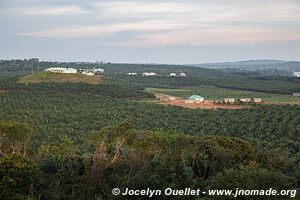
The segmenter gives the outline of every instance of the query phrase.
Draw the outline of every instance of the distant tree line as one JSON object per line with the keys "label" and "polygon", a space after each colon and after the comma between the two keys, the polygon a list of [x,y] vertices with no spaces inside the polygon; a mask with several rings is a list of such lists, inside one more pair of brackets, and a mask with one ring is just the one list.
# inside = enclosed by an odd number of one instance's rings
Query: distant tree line
{"label": "distant tree line", "polygon": [[[228,71],[225,72],[221,70],[210,69],[199,67],[195,67],[180,65],[174,65],[128,64],[98,63],[80,62],[50,62],[40,61],[37,59],[30,59],[28,60],[4,60],[0,61],[0,72],[28,73],[32,70],[41,70],[52,67],[70,67],[79,69],[82,68],[89,68],[100,67],[104,69],[109,78],[108,81],[119,83],[120,82],[127,85],[137,85],[147,87],[156,87],[173,88],[185,86],[193,86],[210,85],[225,88],[251,91],[266,92],[271,93],[292,94],[300,91],[300,82],[299,78],[283,77],[277,73],[269,74],[262,76],[259,74],[250,74],[236,73]],[[124,74],[132,72],[138,73],[149,72],[155,72],[162,76],[153,77],[131,76],[125,76]],[[179,73],[184,72],[189,76],[184,78],[172,77],[165,77],[171,73]]]}

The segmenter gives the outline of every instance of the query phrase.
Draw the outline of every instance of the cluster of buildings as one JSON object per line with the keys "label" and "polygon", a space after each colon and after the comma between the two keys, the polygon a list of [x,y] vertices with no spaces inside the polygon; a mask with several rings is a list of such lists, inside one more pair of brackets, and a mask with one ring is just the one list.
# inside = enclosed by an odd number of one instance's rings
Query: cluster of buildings
{"label": "cluster of buildings", "polygon": [[[223,101],[218,101],[218,103],[234,104],[235,103],[257,103],[255,104],[263,103],[262,99],[260,98],[243,98],[239,99],[231,98],[224,98]],[[188,98],[189,99],[182,101],[185,103],[194,103],[192,104],[199,103],[204,103],[205,101],[204,97],[202,97],[198,95],[193,95]],[[164,100],[169,101],[176,100],[176,98],[172,96],[165,96],[161,98],[160,99],[160,100]],[[215,101],[214,102],[215,104]]]}
{"label": "cluster of buildings", "polygon": [[[231,98],[224,98],[223,103],[231,104],[238,103],[255,103],[260,104],[258,103],[263,103],[262,99],[260,98],[243,98],[239,99]],[[205,99],[202,97],[198,95],[193,95],[191,96],[190,96],[188,100],[185,101],[185,103],[203,103]]]}
{"label": "cluster of buildings", "polygon": [[243,98],[239,99],[231,98],[224,98],[223,103],[230,103],[228,104],[236,103],[240,103],[238,102],[243,103],[263,103],[262,99],[260,98]]}
{"label": "cluster of buildings", "polygon": [[[104,74],[104,69],[99,68],[99,69],[94,68],[92,69],[80,69],[78,70],[74,68],[69,68],[56,67],[52,68],[49,68],[45,70],[45,72],[50,73],[56,73],[75,74],[79,74],[77,73],[88,75]],[[239,99],[231,98],[224,98],[222,103],[232,104],[237,103],[263,103],[262,99],[260,98],[243,98]],[[189,99],[184,101],[184,103],[203,103],[205,99],[202,97],[198,95],[193,95],[188,98]],[[178,74],[174,73],[169,74],[168,76],[173,77],[184,77],[188,76],[183,72]],[[158,76],[157,73],[153,72],[146,72],[142,73],[142,76]],[[175,100],[177,99],[175,97],[167,96],[161,98],[159,99],[162,100]],[[127,75],[133,76],[138,75],[137,73],[127,73]],[[300,93],[295,93],[292,95],[296,96],[300,96]],[[219,103],[221,103],[220,100]]]}
{"label": "cluster of buildings", "polygon": [[153,72],[146,72],[141,75],[143,76],[157,76],[157,73]]}
{"label": "cluster of buildings", "polygon": [[[182,72],[182,73],[177,74],[175,73],[171,73],[167,76],[174,77],[184,77],[188,76],[186,74]],[[144,76],[148,76],[146,77],[151,76],[159,76],[157,73],[153,72],[145,72],[140,75]],[[138,73],[127,73],[127,75],[133,76],[138,75]]]}
{"label": "cluster of buildings", "polygon": [[45,69],[45,72],[50,73],[57,73],[74,74],[79,74],[77,73],[88,75],[93,75],[102,74],[104,73],[104,69],[98,68],[97,70],[96,68],[90,69],[82,69],[78,70],[74,68],[68,68],[68,67],[66,68],[58,67],[55,67],[51,68]]}
{"label": "cluster of buildings", "polygon": [[[50,73],[59,73],[72,74],[76,74],[78,73],[88,75],[104,74],[104,69],[98,68],[97,70],[96,68],[90,69],[80,69],[78,70],[74,68],[53,67],[51,68],[46,69],[43,71]],[[172,77],[184,77],[188,76],[186,74],[182,72],[178,74],[174,73],[171,73],[167,76]],[[161,76],[154,72],[145,72],[141,74],[143,76],[149,77],[150,76]],[[127,75],[131,76],[135,76],[140,74],[133,72],[129,73],[127,73]]]}
{"label": "cluster of buildings", "polygon": [[[204,102],[204,98],[198,95],[193,95],[189,97],[188,100],[185,100],[182,102],[187,103],[202,103]],[[176,98],[172,96],[165,96],[159,99],[161,100],[165,100],[169,101],[176,100]]]}
{"label": "cluster of buildings", "polygon": [[186,77],[187,75],[186,74],[182,72],[183,73],[179,73],[178,75],[175,73],[170,73],[169,76],[172,77]]}

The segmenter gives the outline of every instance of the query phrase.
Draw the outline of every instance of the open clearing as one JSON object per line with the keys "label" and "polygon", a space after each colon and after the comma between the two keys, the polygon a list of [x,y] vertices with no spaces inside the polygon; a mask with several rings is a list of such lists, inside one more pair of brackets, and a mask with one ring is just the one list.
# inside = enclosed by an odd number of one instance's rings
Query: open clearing
{"label": "open clearing", "polygon": [[157,99],[158,99],[162,98],[166,96],[170,97],[174,97],[177,99],[175,100],[162,100],[155,103],[157,103],[165,105],[179,106],[181,107],[193,109],[199,109],[197,108],[204,109],[239,109],[254,108],[254,106],[250,106],[244,105],[246,106],[240,105],[228,105],[214,104],[213,101],[209,100],[206,100],[202,103],[185,103],[183,98],[167,95],[159,93],[156,93],[155,95]]}
{"label": "open clearing", "polygon": [[154,93],[158,93],[162,94],[175,96],[180,97],[186,99],[190,96],[196,94],[194,95],[199,95],[203,97],[207,100],[214,100],[219,101],[217,100],[222,100],[225,98],[262,98],[262,99],[265,103],[286,104],[300,104],[300,97],[292,96],[293,95],[277,94],[266,93],[258,92],[248,91],[228,89],[220,88],[209,86],[204,86],[200,87],[184,87],[177,89],[154,88],[147,88],[146,91]]}
{"label": "open clearing", "polygon": [[103,80],[102,76],[98,75],[90,76],[82,74],[69,74],[53,73],[37,72],[32,75],[28,75],[21,78],[20,79],[18,82],[21,83],[40,83],[47,82],[66,83],[84,83],[91,84],[95,85],[104,83],[103,82]]}
{"label": "open clearing", "polygon": [[164,101],[160,104],[169,105],[178,106],[186,108],[195,109],[199,109],[197,108],[204,109],[241,109],[252,108],[256,108],[253,106],[249,106],[231,105],[222,105],[214,104],[213,101],[206,101],[202,103],[185,103],[184,100],[180,99],[176,99],[178,100],[166,101]]}

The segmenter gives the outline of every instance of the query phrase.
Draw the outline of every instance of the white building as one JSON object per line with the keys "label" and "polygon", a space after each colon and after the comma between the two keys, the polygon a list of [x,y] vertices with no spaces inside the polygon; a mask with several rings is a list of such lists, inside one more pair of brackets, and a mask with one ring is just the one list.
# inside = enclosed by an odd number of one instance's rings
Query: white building
{"label": "white building", "polygon": [[91,69],[80,69],[80,73],[85,74],[83,75],[88,75],[92,76],[93,75],[100,74],[104,73],[104,69],[98,68],[100,69],[96,69],[95,68]]}
{"label": "white building", "polygon": [[181,77],[185,77],[188,76],[184,73],[180,73],[179,76]]}
{"label": "white building", "polygon": [[299,77],[300,77],[300,72],[293,72],[294,74],[294,76]]}
{"label": "white building", "polygon": [[192,102],[197,103],[198,102],[202,102],[203,103],[204,102],[204,98],[198,95],[194,95],[190,96],[188,101],[186,103]]}
{"label": "white building", "polygon": [[145,76],[156,76],[157,74],[153,72],[146,72],[141,75]]}
{"label": "white building", "polygon": [[227,103],[235,103],[235,98],[224,98],[224,102]]}
{"label": "white building", "polygon": [[127,75],[137,75],[137,73],[127,73]]}
{"label": "white building", "polygon": [[80,73],[86,75],[90,76],[94,76],[96,74],[93,72],[82,72]]}
{"label": "white building", "polygon": [[45,70],[46,72],[51,73],[62,73],[75,74],[77,73],[77,69],[71,68],[53,67],[55,68],[49,68]]}
{"label": "white building", "polygon": [[300,97],[300,92],[298,93],[293,93],[293,96]]}
{"label": "white building", "polygon": [[178,76],[175,74],[177,73],[172,73],[170,74],[169,75],[169,76],[174,77]]}
{"label": "white building", "polygon": [[100,68],[96,69],[94,69],[95,74],[102,73],[104,73],[104,69]]}
{"label": "white building", "polygon": [[252,101],[251,98],[241,98],[240,101],[243,102],[251,102]]}
{"label": "white building", "polygon": [[253,101],[256,103],[262,103],[263,102],[261,98],[253,98]]}

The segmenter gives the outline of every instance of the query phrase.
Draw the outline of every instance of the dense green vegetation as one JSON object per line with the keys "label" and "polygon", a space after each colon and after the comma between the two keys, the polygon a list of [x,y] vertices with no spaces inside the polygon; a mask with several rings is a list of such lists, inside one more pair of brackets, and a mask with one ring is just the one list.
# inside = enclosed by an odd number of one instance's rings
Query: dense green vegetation
{"label": "dense green vegetation", "polygon": [[[68,93],[48,91],[33,91],[29,93],[25,91],[18,92],[8,92],[0,94],[1,105],[2,104],[7,106],[1,108],[1,117],[31,123],[38,125],[38,129],[35,142],[41,143],[44,139],[46,143],[63,134],[66,134],[74,139],[79,140],[80,144],[88,131],[97,130],[106,125],[126,121],[132,123],[136,128],[149,130],[162,129],[169,132],[177,132],[188,133],[198,135],[210,133],[211,134],[228,134],[243,137],[251,137],[265,144],[271,145],[278,136],[273,135],[274,130],[287,139],[286,144],[282,138],[277,139],[287,147],[291,149],[290,142],[295,141],[293,138],[299,129],[298,125],[299,119],[297,115],[299,111],[299,106],[263,106],[257,110],[252,109],[240,110],[235,111],[223,110],[216,111],[210,110],[191,110],[175,107],[170,107],[148,103],[132,102],[125,99],[112,98],[99,94],[79,93]],[[290,136],[285,136],[286,130],[289,130]],[[287,123],[291,125],[288,128]]]}
{"label": "dense green vegetation", "polygon": [[[0,199],[133,199],[129,196],[112,196],[111,191],[114,187],[138,189],[153,188],[163,189],[168,187],[177,188],[225,189],[246,188],[250,186],[256,189],[295,189],[300,187],[300,105],[262,105],[252,109],[230,110],[221,109],[217,110],[194,110],[156,104],[147,100],[155,98],[153,94],[145,91],[145,87],[155,87],[152,91],[161,90],[165,93],[176,94],[184,96],[191,92],[206,92],[208,98],[218,98],[224,95],[266,95],[259,97],[284,98],[280,95],[271,94],[272,91],[280,93],[300,87],[297,80],[279,78],[251,79],[260,83],[269,83],[262,86],[254,85],[251,90],[264,90],[269,94],[211,87],[194,87],[200,85],[212,85],[219,84],[226,88],[230,81],[220,75],[218,83],[216,78],[194,77],[182,78],[160,77],[134,77],[123,75],[117,75],[112,72],[106,75],[106,83],[101,85],[53,83],[22,84],[17,82],[19,77],[0,77],[0,124]],[[270,197],[257,197],[245,196],[238,199],[290,199],[282,196]],[[171,199],[214,199],[218,197],[202,195],[196,198],[181,196]],[[244,81],[235,84],[237,88],[248,88]],[[163,196],[159,196],[152,199],[170,199]],[[233,199],[225,196],[219,199]],[[112,70],[121,66],[117,64]],[[283,84],[286,88],[277,86]]]}
{"label": "dense green vegetation", "polygon": [[17,82],[19,78],[15,77],[6,78],[0,79],[0,89],[4,90],[8,90],[12,92],[17,91],[29,92],[29,94],[32,92],[43,93],[43,92],[47,93],[52,91],[53,92],[57,92],[63,94],[71,93],[92,94],[98,94],[104,96],[118,98],[128,98],[132,99],[145,98],[150,98],[154,96],[150,93],[144,92],[142,87],[136,87],[134,88],[124,85],[111,84],[93,85],[83,83],[79,83],[75,84],[69,83],[62,84],[53,82],[48,83],[30,84],[23,84]]}
{"label": "dense green vegetation", "polygon": [[[162,132],[154,132],[136,131],[130,128],[127,123],[116,126],[107,127],[99,131],[94,131],[87,136],[83,147],[80,151],[68,136],[50,143],[41,145],[37,151],[27,155],[8,154],[0,159],[0,187],[2,191],[0,195],[1,199],[23,199],[27,197],[33,199],[41,198],[46,199],[131,199],[131,196],[112,196],[111,189],[117,187],[124,191],[128,187],[135,189],[143,189],[147,187],[156,188],[165,188],[169,187],[178,188],[200,188],[204,189],[215,188],[226,189],[254,185],[260,189],[292,189],[296,187],[296,179],[292,178],[293,174],[290,170],[294,168],[289,157],[281,157],[280,162],[276,159],[277,154],[258,151],[251,143],[235,137],[223,136],[192,136],[180,134],[169,134]],[[267,197],[251,197],[247,196],[239,199],[270,199]],[[191,199],[191,197],[175,196],[171,199]],[[261,159],[261,153],[268,153],[268,160]],[[276,196],[271,199],[287,199],[290,197]],[[169,199],[164,196],[158,196],[153,199]],[[14,121],[10,129],[14,131]],[[0,122],[0,128],[4,127]],[[204,196],[194,197],[199,198]]]}
{"label": "dense green vegetation", "polygon": [[114,83],[121,83],[124,85],[129,85],[149,87],[166,88],[176,88],[190,86],[204,86],[202,85],[214,86],[222,88],[241,90],[261,92],[285,94],[292,94],[297,91],[300,91],[300,79],[286,78],[285,79],[276,77],[277,78],[267,77],[253,78],[243,77],[225,76],[217,78],[203,77],[193,77],[191,76],[183,78],[175,77],[164,77],[160,76],[150,77],[137,76],[115,75],[111,75],[108,79],[109,82]]}
{"label": "dense green vegetation", "polygon": [[241,75],[253,77],[258,76],[280,76],[293,77],[294,75],[295,74],[291,71],[282,70],[278,69],[258,69],[252,70],[248,69],[232,68],[226,68],[220,70],[223,71],[227,73]]}
{"label": "dense green vegetation", "polygon": [[0,71],[1,73],[10,72],[27,72],[33,70],[38,70],[39,68],[39,60],[35,58],[31,58],[33,59],[17,60],[0,60]]}

